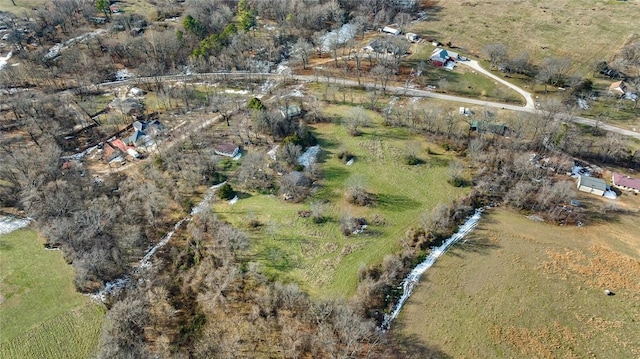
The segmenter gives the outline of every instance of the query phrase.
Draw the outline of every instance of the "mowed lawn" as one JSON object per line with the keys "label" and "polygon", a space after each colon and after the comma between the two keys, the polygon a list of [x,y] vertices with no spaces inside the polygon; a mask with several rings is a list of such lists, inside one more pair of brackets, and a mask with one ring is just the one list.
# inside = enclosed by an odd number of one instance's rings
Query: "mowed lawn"
{"label": "mowed lawn", "polygon": [[[313,294],[323,296],[351,296],[355,291],[359,267],[381,262],[385,255],[399,250],[401,240],[409,227],[419,225],[421,213],[428,212],[439,203],[449,203],[466,191],[447,184],[449,165],[452,155],[403,129],[388,128],[381,125],[381,118],[370,111],[373,121],[372,126],[362,128],[363,135],[351,137],[340,123],[312,125],[321,146],[320,165],[322,176],[315,193],[303,203],[296,204],[287,202],[276,196],[250,193],[233,205],[221,203],[215,205],[215,210],[222,219],[229,221],[251,233],[253,259],[264,265],[264,272],[282,279],[295,282]],[[345,188],[353,181],[357,181],[378,198],[373,207],[361,207],[350,204],[344,199]],[[365,233],[346,237],[340,233],[340,218],[345,215],[366,218],[370,224]],[[324,202],[326,223],[315,224],[311,218],[300,218],[297,213],[311,208],[311,202]],[[402,159],[410,146],[425,163],[417,166],[404,165]],[[355,155],[355,162],[349,167],[335,155],[343,149]],[[330,106],[327,111],[333,116],[343,116],[351,110],[349,106]],[[264,225],[253,231],[247,225],[251,219],[258,219]],[[372,223],[376,217],[383,220],[376,224]],[[429,154],[427,150],[429,145],[435,154]]]}
{"label": "mowed lawn", "polygon": [[0,236],[0,358],[86,358],[94,353],[98,343],[98,338],[104,315],[103,307],[90,302],[89,298],[76,292],[73,283],[73,269],[63,260],[61,252],[45,250],[40,239],[34,230],[24,229]]}
{"label": "mowed lawn", "polygon": [[533,62],[538,64],[546,57],[567,58],[571,59],[574,70],[587,75],[591,73],[596,62],[603,60],[613,60],[613,56],[632,35],[637,33],[637,20],[640,15],[640,5],[638,1],[624,1],[608,0],[602,1],[556,0],[495,2],[477,1],[438,1],[438,9],[430,12],[428,20],[409,27],[410,31],[438,40],[443,43],[451,42],[475,55],[481,55],[482,48],[488,44],[501,42],[508,47],[512,57],[523,51],[529,53]]}
{"label": "mowed lawn", "polygon": [[435,91],[475,98],[521,105],[525,104],[524,98],[514,90],[484,75],[477,72],[461,63],[458,64],[453,71],[447,71],[440,67],[428,65],[432,52],[436,47],[432,46],[431,43],[417,43],[412,45],[411,50],[411,55],[404,60],[402,64],[415,68],[422,62],[427,64],[424,68],[418,80],[421,84],[436,86]]}
{"label": "mowed lawn", "polygon": [[[634,213],[580,228],[559,226],[533,222],[521,215],[499,209],[486,212],[477,230],[463,243],[446,254],[426,273],[402,312],[393,330],[405,340],[415,340],[439,349],[453,358],[587,358],[640,358],[640,331],[637,326],[640,312],[640,227],[636,205]],[[615,296],[604,295],[605,288],[613,291]]]}

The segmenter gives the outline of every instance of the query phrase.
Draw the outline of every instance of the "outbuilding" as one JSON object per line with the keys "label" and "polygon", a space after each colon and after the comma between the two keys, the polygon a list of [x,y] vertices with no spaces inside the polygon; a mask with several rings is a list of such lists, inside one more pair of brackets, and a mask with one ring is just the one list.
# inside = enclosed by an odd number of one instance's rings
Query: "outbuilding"
{"label": "outbuilding", "polygon": [[382,29],[382,33],[383,32],[394,35],[400,35],[401,33],[402,32],[398,29],[393,28],[388,26],[386,26]]}
{"label": "outbuilding", "polygon": [[577,186],[578,190],[600,196],[603,196],[607,189],[606,183],[603,179],[580,175],[578,178],[578,184]]}
{"label": "outbuilding", "polygon": [[624,96],[627,91],[627,86],[625,82],[623,81],[618,81],[613,83],[612,83],[609,88],[609,92],[614,95],[620,96]]}
{"label": "outbuilding", "polygon": [[292,119],[298,117],[302,115],[302,111],[299,105],[292,104],[285,107],[280,107],[280,112],[284,119]]}
{"label": "outbuilding", "polygon": [[406,33],[406,39],[412,42],[417,42],[419,39],[418,35],[414,33],[408,32],[410,33]]}

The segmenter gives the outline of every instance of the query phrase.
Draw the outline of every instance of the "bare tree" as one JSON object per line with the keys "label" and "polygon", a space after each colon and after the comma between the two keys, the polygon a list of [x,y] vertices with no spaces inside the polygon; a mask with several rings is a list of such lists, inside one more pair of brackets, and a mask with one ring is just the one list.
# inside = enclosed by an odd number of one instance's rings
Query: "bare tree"
{"label": "bare tree", "polygon": [[412,18],[411,14],[409,14],[404,12],[400,12],[396,14],[394,18],[394,22],[398,25],[400,31],[404,32],[406,27],[410,22]]}
{"label": "bare tree", "polygon": [[498,66],[504,62],[508,59],[508,51],[507,47],[503,44],[499,43],[495,43],[487,45],[483,48],[483,53],[488,57],[491,64],[494,68]]}
{"label": "bare tree", "polygon": [[284,161],[288,165],[292,167],[298,164],[298,158],[302,155],[302,150],[301,146],[295,144],[290,142],[288,142],[281,145],[278,149],[278,159]]}
{"label": "bare tree", "polygon": [[253,190],[265,190],[273,186],[271,179],[264,168],[265,162],[264,156],[258,153],[251,152],[244,157],[238,175],[238,180],[245,188]]}
{"label": "bare tree", "polygon": [[293,56],[302,62],[303,68],[305,70],[308,64],[309,59],[313,51],[313,46],[303,38],[301,36],[293,47],[291,51]]}
{"label": "bare tree", "polygon": [[368,127],[370,124],[370,117],[366,110],[359,106],[360,107],[355,107],[350,110],[348,115],[342,119],[344,125],[352,136],[358,136],[360,133],[360,127]]}
{"label": "bare tree", "polygon": [[539,68],[538,74],[536,78],[539,82],[545,84],[545,91],[547,91],[547,85],[551,85],[555,87],[564,86],[567,80],[567,76],[570,66],[570,59],[566,58],[545,58]]}
{"label": "bare tree", "polygon": [[531,63],[530,62],[530,56],[528,52],[524,51],[519,53],[511,59],[509,60],[508,65],[508,71],[512,72],[524,74],[529,74],[533,72]]}
{"label": "bare tree", "polygon": [[379,80],[384,94],[386,94],[387,85],[393,75],[393,69],[388,66],[381,64],[379,64],[371,69],[370,73],[376,82]]}

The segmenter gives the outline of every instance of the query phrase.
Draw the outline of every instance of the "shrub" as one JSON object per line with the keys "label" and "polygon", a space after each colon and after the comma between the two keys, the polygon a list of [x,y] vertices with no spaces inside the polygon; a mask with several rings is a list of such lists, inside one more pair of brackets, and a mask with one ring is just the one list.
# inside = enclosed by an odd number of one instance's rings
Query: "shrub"
{"label": "shrub", "polygon": [[262,226],[263,225],[259,220],[255,219],[250,219],[248,223],[248,227],[254,229]]}
{"label": "shrub", "polygon": [[422,163],[422,160],[421,160],[417,157],[414,155],[406,155],[404,158],[404,163],[407,165],[417,165]]}
{"label": "shrub", "polygon": [[229,183],[225,183],[219,188],[218,193],[219,198],[225,200],[229,200],[235,197],[236,193],[235,192]]}
{"label": "shrub", "polygon": [[348,202],[360,206],[365,206],[369,207],[375,205],[375,195],[367,192],[361,187],[354,186],[346,190],[345,196]]}
{"label": "shrub", "polygon": [[354,155],[348,151],[344,150],[341,151],[336,154],[336,157],[345,163],[355,158],[355,155]]}
{"label": "shrub", "polygon": [[357,233],[362,231],[366,228],[367,222],[365,218],[353,217],[346,215],[340,219],[341,225],[341,233],[345,236],[349,236],[353,234],[357,234]]}
{"label": "shrub", "polygon": [[449,183],[455,187],[464,187],[468,185],[468,181],[467,181],[463,178],[459,176],[455,176],[449,179],[448,178],[448,183]]}
{"label": "shrub", "polygon": [[261,100],[255,97],[251,99],[248,104],[248,108],[251,109],[261,111],[266,109],[264,105],[261,101]]}

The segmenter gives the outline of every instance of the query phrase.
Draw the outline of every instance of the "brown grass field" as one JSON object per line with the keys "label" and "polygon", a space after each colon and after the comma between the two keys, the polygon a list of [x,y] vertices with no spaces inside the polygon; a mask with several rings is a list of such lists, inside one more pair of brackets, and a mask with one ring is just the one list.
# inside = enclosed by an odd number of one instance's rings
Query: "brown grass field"
{"label": "brown grass field", "polygon": [[488,44],[500,42],[508,46],[512,56],[524,51],[528,52],[535,64],[547,57],[567,57],[571,59],[575,71],[581,71],[586,76],[591,72],[595,63],[602,60],[611,60],[622,46],[632,38],[640,36],[638,21],[640,14],[640,0],[622,1],[546,0],[526,1],[522,0],[502,1],[473,1],[440,1],[438,10],[431,12],[431,16],[427,21],[415,24],[409,29],[421,35],[437,39],[444,44],[450,41],[455,45],[467,49],[470,54],[480,55],[483,47]]}
{"label": "brown grass field", "polygon": [[[606,221],[599,219],[592,224],[581,228],[535,223],[523,216],[501,209],[494,209],[485,214],[478,228],[466,241],[455,247],[438,261],[426,274],[403,310],[394,330],[408,343],[417,341],[439,349],[451,358],[587,358],[640,358],[640,332],[637,327],[640,313],[640,225],[637,221],[640,207],[640,198],[626,195],[627,208],[634,213],[617,216]],[[599,205],[600,200],[585,198],[588,206]],[[604,295],[604,289],[610,289],[615,295]]]}

